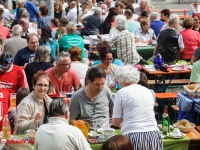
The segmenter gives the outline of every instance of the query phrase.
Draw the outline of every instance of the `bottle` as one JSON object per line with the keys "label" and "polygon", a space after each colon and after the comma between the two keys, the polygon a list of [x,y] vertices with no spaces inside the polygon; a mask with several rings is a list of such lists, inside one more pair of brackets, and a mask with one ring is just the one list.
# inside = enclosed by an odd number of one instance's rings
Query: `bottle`
{"label": "bottle", "polygon": [[184,16],[184,18],[187,16],[186,11],[185,9],[183,12]]}
{"label": "bottle", "polygon": [[170,121],[168,113],[168,108],[166,105],[164,108],[164,112],[162,118],[162,130],[163,134],[167,134],[167,132],[170,132]]}
{"label": "bottle", "polygon": [[7,139],[11,137],[10,124],[8,119],[8,115],[4,115],[3,123],[2,130],[2,137],[3,139]]}

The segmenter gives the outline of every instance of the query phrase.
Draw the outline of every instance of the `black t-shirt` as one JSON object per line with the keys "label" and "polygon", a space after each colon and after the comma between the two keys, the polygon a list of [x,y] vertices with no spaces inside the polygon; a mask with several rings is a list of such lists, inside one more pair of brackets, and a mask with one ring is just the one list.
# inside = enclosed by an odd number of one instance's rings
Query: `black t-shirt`
{"label": "black t-shirt", "polygon": [[58,13],[57,14],[55,10],[54,13],[54,18],[60,19],[62,16],[62,11],[61,11]]}
{"label": "black t-shirt", "polygon": [[26,65],[25,71],[28,83],[30,90],[32,89],[32,78],[35,73],[40,70],[46,71],[48,69],[54,66],[52,65],[54,64],[52,64],[48,62],[43,62],[39,63],[34,62],[27,64],[27,67]]}

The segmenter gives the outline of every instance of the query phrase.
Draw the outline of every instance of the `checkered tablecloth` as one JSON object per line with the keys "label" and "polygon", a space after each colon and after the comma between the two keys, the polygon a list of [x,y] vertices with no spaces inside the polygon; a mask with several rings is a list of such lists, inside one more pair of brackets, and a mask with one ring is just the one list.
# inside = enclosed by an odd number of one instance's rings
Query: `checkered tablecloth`
{"label": "checkered tablecloth", "polygon": [[179,93],[178,94],[178,105],[181,111],[186,112],[190,112],[194,111],[200,113],[200,98],[193,98],[189,97],[186,93],[182,92],[181,92]]}

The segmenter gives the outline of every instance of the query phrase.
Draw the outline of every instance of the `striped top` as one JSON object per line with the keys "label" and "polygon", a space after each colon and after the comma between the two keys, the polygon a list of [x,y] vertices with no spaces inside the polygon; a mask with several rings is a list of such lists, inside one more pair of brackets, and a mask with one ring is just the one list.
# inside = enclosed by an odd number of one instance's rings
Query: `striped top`
{"label": "striped top", "polygon": [[128,30],[124,30],[120,32],[118,36],[114,37],[109,43],[111,47],[115,47],[117,51],[118,58],[124,62],[126,64],[135,64],[139,63],[139,62],[142,58],[138,53],[136,49],[135,42],[135,37],[133,33],[129,33]]}

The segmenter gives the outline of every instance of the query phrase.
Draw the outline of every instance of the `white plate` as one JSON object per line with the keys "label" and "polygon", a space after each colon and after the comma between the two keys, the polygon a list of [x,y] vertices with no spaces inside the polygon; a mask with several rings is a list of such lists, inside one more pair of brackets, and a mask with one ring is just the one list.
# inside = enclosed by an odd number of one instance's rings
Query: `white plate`
{"label": "white plate", "polygon": [[167,133],[167,137],[176,139],[180,139],[185,137],[186,136],[183,132],[182,134],[181,132],[182,136],[173,136],[172,133]]}
{"label": "white plate", "polygon": [[172,70],[177,71],[181,71],[186,70],[181,67],[173,67]]}

